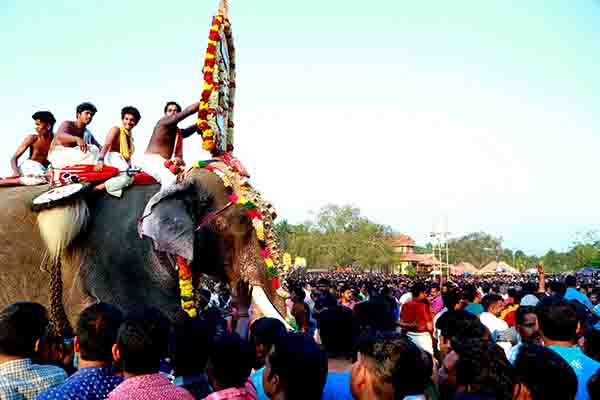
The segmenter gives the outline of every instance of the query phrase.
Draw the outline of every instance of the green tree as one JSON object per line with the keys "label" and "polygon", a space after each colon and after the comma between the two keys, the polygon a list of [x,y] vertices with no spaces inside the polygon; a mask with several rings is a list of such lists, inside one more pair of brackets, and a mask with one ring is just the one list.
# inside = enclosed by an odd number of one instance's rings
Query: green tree
{"label": "green tree", "polygon": [[450,263],[468,262],[472,264],[477,268],[481,268],[501,255],[501,247],[502,239],[483,232],[474,232],[457,239],[451,239],[449,242],[449,255]]}

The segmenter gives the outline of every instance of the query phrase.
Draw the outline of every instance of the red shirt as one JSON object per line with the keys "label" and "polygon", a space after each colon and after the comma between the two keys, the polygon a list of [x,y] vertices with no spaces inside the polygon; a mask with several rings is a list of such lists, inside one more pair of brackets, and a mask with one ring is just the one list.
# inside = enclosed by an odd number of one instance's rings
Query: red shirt
{"label": "red shirt", "polygon": [[416,332],[428,332],[427,323],[432,323],[432,317],[430,307],[428,303],[414,299],[407,303],[402,306],[401,317],[401,321],[408,323],[416,322],[417,326],[416,328]]}

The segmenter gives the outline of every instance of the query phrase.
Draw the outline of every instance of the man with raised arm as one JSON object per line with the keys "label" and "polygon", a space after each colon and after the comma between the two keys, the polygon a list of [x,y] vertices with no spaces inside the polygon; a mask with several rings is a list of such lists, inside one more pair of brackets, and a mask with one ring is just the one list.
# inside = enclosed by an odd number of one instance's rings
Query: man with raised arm
{"label": "man with raised arm", "polygon": [[76,111],[76,121],[64,121],[58,129],[47,158],[55,169],[60,169],[69,166],[79,164],[96,164],[101,146],[87,128],[97,111],[96,107],[93,104],[85,102],[77,106]]}
{"label": "man with raised arm", "polygon": [[155,127],[148,146],[141,160],[141,165],[142,169],[157,180],[164,187],[165,187],[176,181],[176,174],[165,165],[168,160],[172,160],[176,164],[183,164],[183,139],[198,131],[196,124],[180,130],[177,125],[181,121],[197,112],[199,107],[199,102],[193,104],[182,110],[180,105],[173,101],[169,101],[164,108],[165,116],[158,121]]}
{"label": "man with raised arm", "polygon": [[[31,116],[35,123],[36,134],[27,135],[10,160],[14,177],[6,179],[0,179],[0,186],[30,186],[43,184],[47,182],[46,171],[48,164],[47,156],[54,136],[53,131],[53,127],[56,121],[52,113],[48,111],[39,111]],[[29,149],[30,154],[28,159],[17,165],[18,159]]]}

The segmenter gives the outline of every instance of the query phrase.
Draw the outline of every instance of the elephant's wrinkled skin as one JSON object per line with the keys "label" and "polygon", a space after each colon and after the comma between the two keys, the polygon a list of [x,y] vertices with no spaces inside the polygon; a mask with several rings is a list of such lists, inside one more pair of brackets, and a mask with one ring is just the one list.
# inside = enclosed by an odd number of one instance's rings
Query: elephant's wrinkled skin
{"label": "elephant's wrinkled skin", "polygon": [[[148,201],[159,189],[159,185],[131,187],[120,200],[103,193],[89,193],[84,196],[91,214],[88,226],[62,254],[63,303],[71,324],[83,308],[98,300],[115,304],[127,312],[141,305],[155,306],[172,316],[179,309],[178,280],[172,256],[154,251],[152,241],[147,238],[141,239],[138,233],[138,222]],[[0,191],[0,201],[4,207],[0,222],[0,261],[2,265],[0,288],[0,307],[18,300],[33,300],[47,305],[49,274],[39,269],[44,263],[44,245],[35,222],[35,213],[29,211],[27,203],[47,187],[4,189]],[[241,206],[232,206],[211,221],[195,235],[192,267],[195,281],[204,273],[218,277],[224,281],[233,283],[240,279],[264,287],[268,297],[280,313],[284,312],[283,301],[276,294],[261,265],[257,243],[251,223]],[[187,176],[191,184],[189,189],[159,203],[167,215],[170,208],[184,207],[194,224],[200,223],[207,214],[224,206],[229,200],[220,178],[208,171],[194,169]],[[203,203],[198,199],[209,199]]]}

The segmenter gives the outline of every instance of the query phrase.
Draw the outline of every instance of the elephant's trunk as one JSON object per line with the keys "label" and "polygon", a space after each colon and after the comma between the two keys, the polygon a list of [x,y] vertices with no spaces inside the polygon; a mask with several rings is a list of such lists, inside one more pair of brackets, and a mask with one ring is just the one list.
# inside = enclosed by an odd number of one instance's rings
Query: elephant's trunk
{"label": "elephant's trunk", "polygon": [[285,326],[287,330],[292,330],[292,328],[282,315],[277,311],[267,296],[264,290],[261,286],[254,285],[252,288],[252,300],[254,304],[262,314],[266,317],[275,318],[281,321]]}

